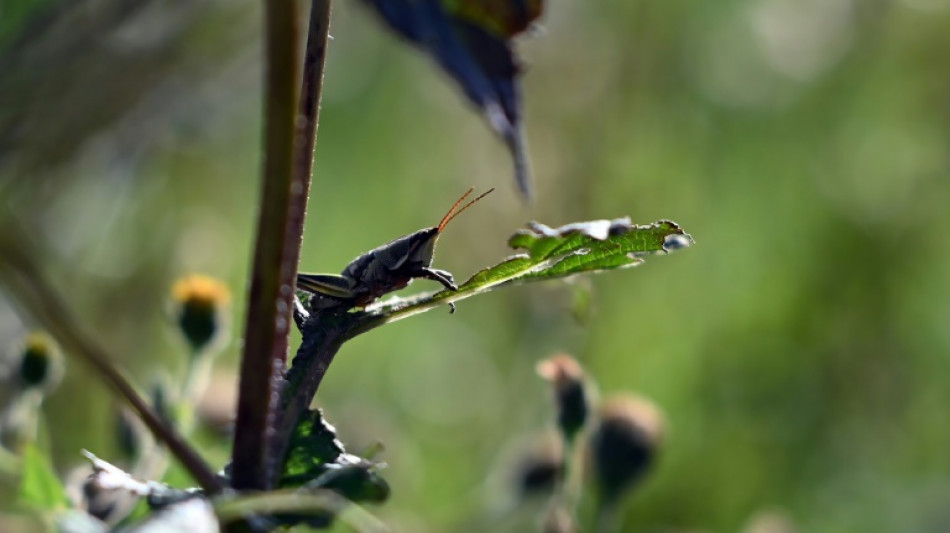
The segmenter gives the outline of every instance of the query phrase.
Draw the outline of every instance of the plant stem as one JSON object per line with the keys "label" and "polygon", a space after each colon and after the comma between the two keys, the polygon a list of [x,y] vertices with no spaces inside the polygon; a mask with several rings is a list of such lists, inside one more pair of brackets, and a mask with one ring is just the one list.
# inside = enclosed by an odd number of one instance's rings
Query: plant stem
{"label": "plant stem", "polygon": [[296,2],[287,0],[270,0],[265,2],[265,90],[264,163],[259,215],[253,261],[253,269],[244,332],[245,336],[241,364],[238,402],[232,460],[232,486],[237,489],[267,490],[267,472],[268,436],[272,423],[279,376],[286,360],[293,281],[299,249],[299,238],[288,239],[291,205],[295,198],[293,191],[301,186],[293,181],[296,82],[298,69],[298,12]]}
{"label": "plant stem", "polygon": [[[320,103],[321,99],[329,32],[329,28],[332,0],[313,0],[311,6],[307,41],[305,54],[295,142],[294,172],[305,184],[303,191],[305,200],[312,173]],[[305,405],[297,409],[286,410],[286,402],[282,397],[280,410],[275,425],[276,429],[272,443],[269,468],[275,481],[286,450],[286,446],[301,410],[306,408],[320,383],[321,378],[317,378]],[[302,236],[306,199],[303,208],[293,216]],[[330,350],[323,358],[327,367],[339,348],[339,343],[332,347],[323,347]],[[293,315],[298,327],[303,327],[305,309]],[[294,301],[292,305],[297,306],[300,302]],[[303,352],[303,345],[297,353]],[[295,365],[299,362],[295,357]]]}
{"label": "plant stem", "polygon": [[[303,207],[306,208],[306,200],[312,174],[315,147],[328,41],[331,6],[332,0],[312,0],[307,41],[303,67],[302,86],[300,95],[295,143],[294,168],[294,175],[305,184],[300,194],[304,197]],[[292,214],[297,218],[293,219],[302,232],[305,209]]]}
{"label": "plant stem", "polygon": [[306,411],[317,391],[334,357],[344,341],[347,328],[346,312],[343,316],[320,312],[312,314],[301,329],[303,339],[294,359],[294,364],[287,374],[285,387],[282,391],[280,414],[276,427],[273,451],[276,460],[281,461],[286,454],[290,437],[302,413]]}
{"label": "plant stem", "polygon": [[280,434],[274,434],[282,373],[286,362],[291,309],[311,176],[328,36],[331,0],[314,0],[311,10],[307,49],[304,61],[302,85],[297,112],[292,108],[298,97],[295,90],[298,68],[296,3],[271,1],[266,6],[267,97],[264,183],[246,328],[232,470],[233,487],[243,489],[269,489],[274,485],[281,456],[274,452],[275,441],[280,442]]}
{"label": "plant stem", "polygon": [[[19,304],[62,344],[66,353],[81,358],[109,384],[136,412],[158,441],[163,442],[199,485],[211,494],[220,493],[225,486],[214,472],[177,431],[158,416],[112,363],[114,359],[81,329],[66,303],[41,275],[41,270],[32,256],[23,251],[24,241],[8,234],[0,243],[0,270],[4,271],[2,278],[10,287]],[[11,224],[3,224],[7,231],[12,231]]]}

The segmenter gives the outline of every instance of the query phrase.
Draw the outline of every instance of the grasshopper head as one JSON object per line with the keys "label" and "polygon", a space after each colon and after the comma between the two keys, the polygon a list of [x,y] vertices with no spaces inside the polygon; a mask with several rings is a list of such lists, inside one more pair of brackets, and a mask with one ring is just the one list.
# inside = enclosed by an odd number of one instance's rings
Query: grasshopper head
{"label": "grasshopper head", "polygon": [[458,209],[461,203],[473,192],[472,188],[456,201],[437,226],[421,230],[404,238],[404,251],[400,251],[402,260],[395,263],[400,267],[403,263],[414,264],[421,264],[425,266],[430,266],[434,255],[435,246],[439,236],[450,221],[467,208],[495,189],[491,189]]}
{"label": "grasshopper head", "polygon": [[427,229],[421,230],[413,235],[413,242],[410,243],[411,256],[410,260],[411,262],[414,258],[416,262],[421,262],[427,266],[431,264],[437,240],[440,233],[438,227],[433,227]]}

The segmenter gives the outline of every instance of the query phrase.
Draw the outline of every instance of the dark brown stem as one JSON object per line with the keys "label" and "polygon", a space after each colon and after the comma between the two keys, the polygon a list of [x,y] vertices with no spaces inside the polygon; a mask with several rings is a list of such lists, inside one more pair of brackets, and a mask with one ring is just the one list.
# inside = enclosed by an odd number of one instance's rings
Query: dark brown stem
{"label": "dark brown stem", "polygon": [[[310,23],[307,32],[307,48],[304,55],[303,72],[298,110],[296,136],[294,140],[294,181],[301,184],[300,193],[303,199],[298,210],[291,211],[290,230],[296,232],[298,256],[307,204],[307,195],[313,170],[314,148],[317,138],[318,117],[320,113],[320,99],[323,93],[323,74],[327,56],[327,43],[330,33],[330,12],[331,0],[313,0],[310,6]],[[268,470],[272,478],[276,478],[293,427],[285,428],[286,414],[282,407],[274,422],[277,430],[271,443]],[[300,303],[296,301],[292,303],[295,307]],[[299,320],[296,313],[293,320]],[[273,484],[276,479],[270,479]]]}
{"label": "dark brown stem", "polygon": [[237,489],[268,490],[267,460],[269,435],[272,428],[280,377],[286,360],[294,281],[301,237],[290,232],[293,210],[305,211],[306,196],[298,193],[303,189],[293,172],[297,89],[296,84],[299,65],[297,3],[286,0],[265,1],[265,61],[266,65],[265,150],[259,215],[241,366],[238,403],[232,459],[232,486]]}
{"label": "dark brown stem", "polygon": [[[286,365],[287,343],[297,267],[311,178],[330,20],[330,0],[314,0],[312,4],[300,95],[297,114],[287,123],[287,108],[297,100],[292,87],[296,80],[297,66],[295,13],[293,8],[274,7],[270,1],[267,8],[267,36],[268,80],[265,181],[246,334],[232,471],[235,488],[269,489],[274,486],[282,455],[274,450],[281,447],[280,433],[275,432],[281,373]],[[260,316],[252,317],[252,312],[258,307],[270,307],[256,310]],[[259,280],[262,286],[257,293],[254,287]],[[274,324],[273,328],[259,328],[264,324]],[[251,344],[251,335],[260,336]],[[281,250],[269,250],[281,244]],[[245,423],[242,427],[242,411]]]}
{"label": "dark brown stem", "polygon": [[[112,363],[114,359],[91,337],[82,330],[65,302],[41,274],[41,269],[32,255],[24,251],[26,242],[7,233],[0,243],[0,276],[9,286],[18,303],[62,344],[66,353],[81,358],[109,384],[136,412],[158,441],[162,442],[204,490],[211,494],[219,494],[225,486],[215,473],[177,431],[158,416]],[[3,224],[7,232],[12,232],[11,224]]]}

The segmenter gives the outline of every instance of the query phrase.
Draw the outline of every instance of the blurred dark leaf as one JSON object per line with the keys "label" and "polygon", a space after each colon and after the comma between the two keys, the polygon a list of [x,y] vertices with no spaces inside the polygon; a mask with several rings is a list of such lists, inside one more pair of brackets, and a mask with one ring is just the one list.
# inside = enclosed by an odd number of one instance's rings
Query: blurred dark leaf
{"label": "blurred dark leaf", "polygon": [[543,10],[543,0],[442,0],[442,6],[455,17],[461,20],[467,20],[500,37],[510,38],[526,30],[541,14]]}
{"label": "blurred dark leaf", "polygon": [[307,413],[295,429],[290,441],[290,446],[279,482],[280,487],[303,487],[307,489],[323,489],[335,491],[352,501],[383,502],[389,497],[389,485],[375,472],[381,465],[346,452],[344,446],[336,437],[336,429],[325,421],[321,410],[315,410]]}
{"label": "blurred dark leaf", "polygon": [[19,498],[20,502],[32,508],[44,510],[54,510],[66,508],[69,504],[64,488],[48,459],[32,444],[28,444],[25,448],[22,457],[22,476],[19,489]]}
{"label": "blurred dark leaf", "polygon": [[504,140],[514,159],[516,179],[520,190],[527,197],[531,196],[530,173],[526,150],[521,113],[520,89],[518,83],[520,68],[512,47],[512,37],[523,31],[541,14],[543,7],[541,0],[501,0],[483,1],[461,0],[364,0],[399,34],[432,56],[446,72],[456,80],[468,98],[484,113],[492,127]]}

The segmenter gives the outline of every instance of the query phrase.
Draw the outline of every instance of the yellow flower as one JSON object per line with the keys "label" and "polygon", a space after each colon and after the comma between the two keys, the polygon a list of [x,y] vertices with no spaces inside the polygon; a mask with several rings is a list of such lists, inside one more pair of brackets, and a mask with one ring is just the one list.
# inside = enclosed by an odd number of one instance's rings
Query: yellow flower
{"label": "yellow flower", "polygon": [[183,335],[197,354],[212,343],[225,328],[231,295],[227,287],[217,279],[202,274],[191,274],[178,279],[172,287],[172,295],[177,323]]}

